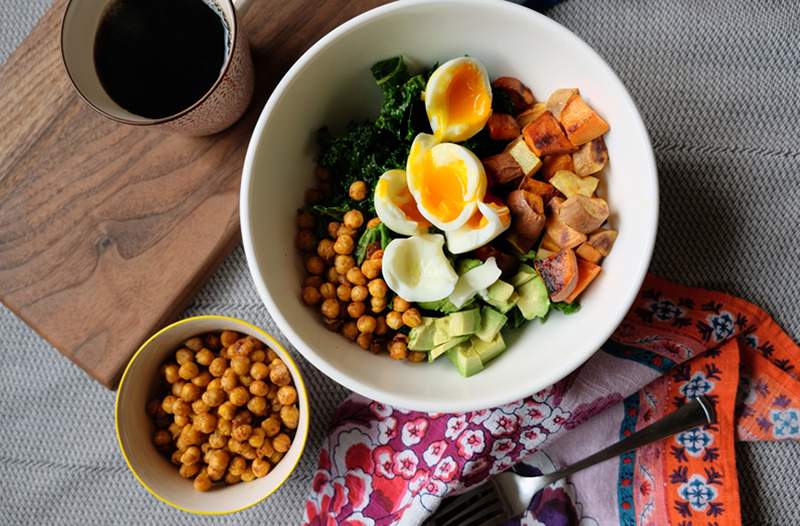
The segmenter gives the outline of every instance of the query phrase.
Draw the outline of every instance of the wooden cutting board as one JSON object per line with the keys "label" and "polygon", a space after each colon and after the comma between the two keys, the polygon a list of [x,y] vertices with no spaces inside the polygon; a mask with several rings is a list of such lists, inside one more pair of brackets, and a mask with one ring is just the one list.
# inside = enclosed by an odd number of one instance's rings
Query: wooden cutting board
{"label": "wooden cutting board", "polygon": [[0,70],[0,278],[0,300],[66,356],[107,387],[113,387],[131,355],[145,339],[178,315],[198,288],[239,240],[238,194],[241,168],[252,128],[270,92],[287,68],[315,41],[342,22],[382,2],[378,0],[337,1],[289,0],[254,0],[243,22],[252,43],[257,75],[256,95],[245,117],[232,128],[208,138],[189,138],[146,129],[119,125],[96,114],[79,99],[68,82],[61,61],[59,47],[60,20],[67,0],[57,0],[31,33]]}

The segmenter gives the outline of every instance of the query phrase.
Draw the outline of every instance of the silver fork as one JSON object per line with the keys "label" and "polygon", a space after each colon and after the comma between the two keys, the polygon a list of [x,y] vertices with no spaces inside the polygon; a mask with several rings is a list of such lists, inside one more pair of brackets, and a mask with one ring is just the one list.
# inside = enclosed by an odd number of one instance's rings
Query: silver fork
{"label": "silver fork", "polygon": [[589,467],[643,446],[697,426],[716,423],[716,414],[712,403],[707,397],[701,396],[691,400],[679,409],[620,441],[584,459],[551,473],[537,476],[522,476],[510,470],[497,475],[484,484],[463,494],[445,500],[430,519],[424,522],[424,526],[496,526],[524,512],[536,492],[554,482]]}

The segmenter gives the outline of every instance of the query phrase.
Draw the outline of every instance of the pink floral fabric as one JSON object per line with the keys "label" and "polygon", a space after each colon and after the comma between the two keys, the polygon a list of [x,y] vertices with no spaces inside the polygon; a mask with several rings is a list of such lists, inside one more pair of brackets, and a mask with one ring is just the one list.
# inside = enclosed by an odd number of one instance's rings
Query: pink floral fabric
{"label": "pink floral fabric", "polygon": [[[516,465],[519,472],[541,473],[576,460],[643,427],[701,393],[709,396],[717,407],[719,424],[693,430],[631,453],[548,487],[534,498],[527,513],[511,523],[533,525],[602,524],[640,525],[739,524],[738,488],[733,443],[735,435],[749,439],[800,438],[800,389],[796,373],[800,350],[760,309],[739,299],[717,293],[682,287],[650,276],[626,319],[601,351],[578,370],[556,384],[525,399],[498,407],[460,414],[420,413],[392,407],[354,395],[343,402],[321,454],[305,510],[305,525],[362,525],[418,524],[435,512],[441,501]],[[742,391],[736,408],[737,388]]]}

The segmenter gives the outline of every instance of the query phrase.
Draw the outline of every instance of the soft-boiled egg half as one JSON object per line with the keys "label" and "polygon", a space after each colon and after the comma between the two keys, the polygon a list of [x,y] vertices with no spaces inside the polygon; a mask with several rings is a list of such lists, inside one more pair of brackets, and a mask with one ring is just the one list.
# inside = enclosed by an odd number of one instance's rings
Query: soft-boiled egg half
{"label": "soft-boiled egg half", "polygon": [[428,80],[424,94],[426,110],[434,135],[441,141],[460,142],[468,139],[478,133],[484,126],[491,115],[492,93],[488,75],[483,65],[472,57],[460,57],[446,62],[437,68]]}
{"label": "soft-boiled egg half", "polygon": [[434,301],[448,297],[454,290],[458,277],[443,251],[444,239],[441,234],[425,234],[399,239],[394,239],[386,246],[382,260],[382,271],[384,279],[391,290],[404,299],[417,302]]}
{"label": "soft-boiled egg half", "polygon": [[428,134],[418,134],[412,144],[407,164],[407,184],[421,214],[436,227],[444,231],[456,230],[464,225],[476,211],[478,202],[482,200],[486,192],[487,182],[485,171],[481,161],[469,150],[463,146],[451,143],[439,143],[437,138]]}
{"label": "soft-boiled egg half", "polygon": [[398,169],[386,171],[377,182],[374,198],[374,207],[379,218],[391,231],[407,236],[426,233],[430,224],[421,214],[414,199],[409,190],[405,171]]}
{"label": "soft-boiled egg half", "polygon": [[476,211],[465,224],[456,230],[446,232],[448,250],[454,254],[464,253],[485,245],[509,228],[511,222],[510,209],[497,199],[486,202],[478,202]]}

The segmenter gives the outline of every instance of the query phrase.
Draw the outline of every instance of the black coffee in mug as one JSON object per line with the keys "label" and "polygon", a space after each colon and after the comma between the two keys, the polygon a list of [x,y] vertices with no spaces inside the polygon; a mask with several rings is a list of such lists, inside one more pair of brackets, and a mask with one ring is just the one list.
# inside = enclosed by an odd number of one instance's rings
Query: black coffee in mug
{"label": "black coffee in mug", "polygon": [[112,0],[102,16],[95,39],[94,52],[95,69],[105,91],[120,106],[134,114],[149,118],[161,118],[171,116],[191,106],[208,92],[220,75],[228,52],[229,38],[227,27],[222,15],[209,3],[199,0]]}

